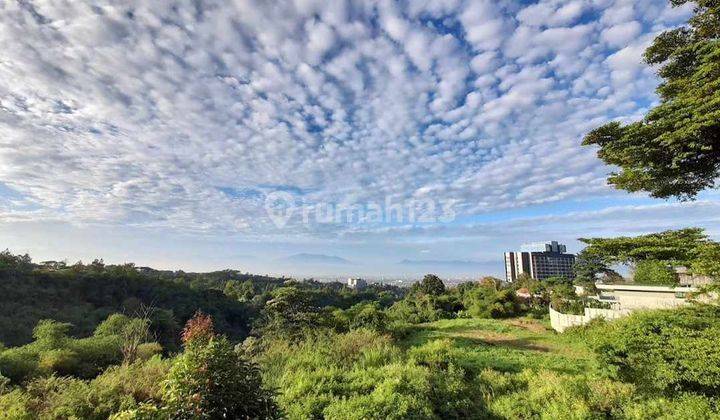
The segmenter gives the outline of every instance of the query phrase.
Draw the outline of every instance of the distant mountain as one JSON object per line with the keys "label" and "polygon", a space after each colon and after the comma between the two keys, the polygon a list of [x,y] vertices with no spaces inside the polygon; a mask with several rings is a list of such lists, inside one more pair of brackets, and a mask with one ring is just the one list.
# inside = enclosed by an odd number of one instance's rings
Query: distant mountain
{"label": "distant mountain", "polygon": [[282,259],[282,261],[298,264],[313,264],[336,265],[351,265],[354,263],[344,258],[336,256],[320,254],[299,253]]}

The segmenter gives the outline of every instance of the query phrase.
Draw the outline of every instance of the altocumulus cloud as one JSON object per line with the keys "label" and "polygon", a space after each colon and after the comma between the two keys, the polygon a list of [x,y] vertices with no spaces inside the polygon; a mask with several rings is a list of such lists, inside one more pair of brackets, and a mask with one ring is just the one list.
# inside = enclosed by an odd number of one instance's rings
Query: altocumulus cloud
{"label": "altocumulus cloud", "polygon": [[654,34],[687,18],[688,9],[670,9],[666,0],[610,0],[518,2],[473,0],[463,1],[212,1],[48,1],[26,0],[0,3],[0,175],[3,217],[13,220],[54,218],[76,222],[130,223],[193,230],[227,230],[263,234],[273,229],[262,208],[264,196],[274,190],[291,191],[306,203],[358,203],[431,197],[438,200],[456,200],[459,216],[608,193],[604,178],[608,169],[578,143],[587,130],[610,119],[636,119],[654,100],[655,75],[641,63],[640,55]]}

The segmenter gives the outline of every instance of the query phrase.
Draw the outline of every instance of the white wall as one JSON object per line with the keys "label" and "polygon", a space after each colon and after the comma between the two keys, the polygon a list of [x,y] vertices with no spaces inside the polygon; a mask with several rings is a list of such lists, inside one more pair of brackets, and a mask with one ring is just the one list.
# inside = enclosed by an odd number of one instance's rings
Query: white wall
{"label": "white wall", "polygon": [[631,311],[627,310],[602,309],[596,308],[584,308],[584,315],[563,314],[555,310],[550,305],[549,309],[551,324],[552,328],[559,332],[561,332],[570,327],[583,325],[596,318],[615,319],[628,315]]}

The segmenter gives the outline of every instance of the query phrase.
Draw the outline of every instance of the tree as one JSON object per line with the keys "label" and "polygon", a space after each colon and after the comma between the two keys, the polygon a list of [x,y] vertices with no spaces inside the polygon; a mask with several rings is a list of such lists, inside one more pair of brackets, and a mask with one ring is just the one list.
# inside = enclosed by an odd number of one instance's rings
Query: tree
{"label": "tree", "polygon": [[606,265],[619,264],[633,264],[648,259],[668,262],[677,265],[689,265],[697,256],[698,247],[709,242],[702,229],[698,228],[689,228],[678,230],[672,230],[633,237],[603,238],[579,238],[581,242],[588,244],[582,253],[583,258],[599,262]]}
{"label": "tree", "polygon": [[[584,138],[583,145],[599,145],[598,157],[609,164],[619,166],[620,172],[611,174],[608,180],[614,187],[631,191],[648,191],[653,197],[691,199],[703,189],[715,187],[720,173],[720,2],[716,0],[696,0],[694,14],[688,25],[661,33],[644,53],[647,64],[660,66],[658,73],[663,80],[657,89],[661,102],[640,121],[625,125],[618,122],[611,122],[592,131]],[[674,7],[690,2],[689,0],[670,0]]]}
{"label": "tree", "polygon": [[436,296],[443,294],[445,291],[445,286],[441,279],[437,276],[433,274],[426,274],[420,283],[413,286],[417,286],[415,289],[423,293]]}
{"label": "tree", "polygon": [[640,262],[636,265],[633,280],[634,282],[639,284],[660,285],[667,285],[669,286],[678,284],[678,277],[676,272],[666,263],[655,260],[645,260]]}
{"label": "tree", "polygon": [[300,338],[305,331],[329,324],[329,313],[315,303],[311,290],[295,287],[283,287],[273,290],[272,299],[266,302],[263,312],[262,330],[263,334],[271,334],[293,338]]}
{"label": "tree", "polygon": [[589,255],[583,250],[578,255],[573,266],[573,270],[575,275],[574,280],[576,284],[585,286],[586,285],[593,285],[600,278],[616,280],[622,277],[615,271],[608,267],[601,257],[594,255]]}
{"label": "tree", "polygon": [[209,419],[278,418],[279,414],[273,398],[273,394],[264,388],[258,368],[234,350],[227,337],[214,335],[212,320],[207,316],[199,312],[186,326],[183,332],[183,341],[185,349],[172,366],[163,390],[164,408],[173,419]]}
{"label": "tree", "polygon": [[692,271],[696,274],[710,276],[716,280],[720,280],[720,243],[714,242],[708,242],[698,247],[697,252],[697,257],[691,264]]}

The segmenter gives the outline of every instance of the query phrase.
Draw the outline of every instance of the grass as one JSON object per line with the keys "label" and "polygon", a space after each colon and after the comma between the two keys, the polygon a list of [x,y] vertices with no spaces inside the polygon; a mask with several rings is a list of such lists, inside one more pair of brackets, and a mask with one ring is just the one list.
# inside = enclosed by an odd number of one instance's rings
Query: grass
{"label": "grass", "polygon": [[566,374],[578,374],[588,371],[595,363],[590,351],[583,342],[575,337],[559,335],[543,322],[528,318],[514,318],[501,320],[491,319],[461,319],[443,320],[419,325],[413,333],[400,344],[405,348],[419,347],[434,340],[443,339],[451,341],[454,347],[461,349],[466,359],[464,364],[469,364],[478,369],[490,368],[498,371],[515,373],[525,369],[537,370],[544,369]]}

